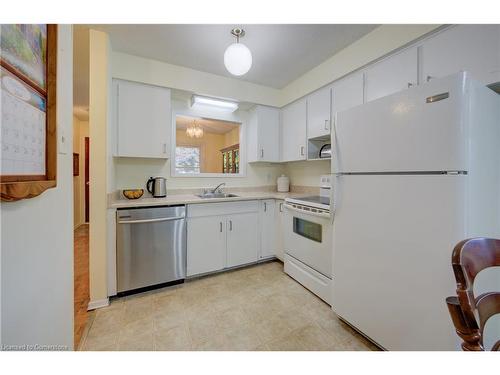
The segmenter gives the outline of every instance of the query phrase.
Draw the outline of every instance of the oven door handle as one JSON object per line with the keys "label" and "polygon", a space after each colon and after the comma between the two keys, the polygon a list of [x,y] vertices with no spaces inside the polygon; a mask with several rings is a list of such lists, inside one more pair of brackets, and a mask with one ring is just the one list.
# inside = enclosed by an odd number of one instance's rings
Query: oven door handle
{"label": "oven door handle", "polygon": [[296,208],[289,204],[287,204],[286,201],[283,205],[286,209],[308,215],[326,218],[330,218],[331,215],[329,213],[325,213],[308,211]]}

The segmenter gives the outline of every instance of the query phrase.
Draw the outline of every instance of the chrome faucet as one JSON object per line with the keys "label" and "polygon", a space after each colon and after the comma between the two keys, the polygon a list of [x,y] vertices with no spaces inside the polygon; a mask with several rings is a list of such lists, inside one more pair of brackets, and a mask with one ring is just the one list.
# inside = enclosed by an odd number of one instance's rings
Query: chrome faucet
{"label": "chrome faucet", "polygon": [[212,190],[212,194],[213,192],[214,194],[218,192],[216,191],[219,191],[219,188],[226,185],[226,183],[222,183],[218,185],[215,187],[216,188]]}

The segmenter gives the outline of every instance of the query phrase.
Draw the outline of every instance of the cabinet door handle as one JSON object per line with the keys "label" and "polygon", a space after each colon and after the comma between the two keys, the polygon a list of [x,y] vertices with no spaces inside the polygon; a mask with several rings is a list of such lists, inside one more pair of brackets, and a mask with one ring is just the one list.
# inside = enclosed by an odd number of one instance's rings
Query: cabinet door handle
{"label": "cabinet door handle", "polygon": [[408,82],[407,85],[408,88],[412,88],[410,87],[414,86],[414,84],[410,82]]}
{"label": "cabinet door handle", "polygon": [[262,147],[261,152],[261,158],[265,157],[264,156],[264,150]]}
{"label": "cabinet door handle", "polygon": [[434,77],[429,75],[427,75],[426,80],[427,82],[431,81]]}
{"label": "cabinet door handle", "polygon": [[229,221],[230,227],[230,231],[232,231],[232,220]]}
{"label": "cabinet door handle", "polygon": [[329,120],[325,120],[325,125],[324,130],[329,130]]}
{"label": "cabinet door handle", "polygon": [[163,148],[163,153],[166,154],[167,152],[167,144],[165,143],[162,144]]}
{"label": "cabinet door handle", "polygon": [[283,203],[280,203],[280,206],[279,211],[282,212],[283,212]]}
{"label": "cabinet door handle", "polygon": [[222,227],[223,223],[221,221],[220,223],[220,232],[222,233],[223,229],[223,225]]}
{"label": "cabinet door handle", "polygon": [[301,146],[300,149],[300,156],[304,156],[304,146]]}
{"label": "cabinet door handle", "polygon": [[267,210],[267,204],[268,203],[264,202],[264,212],[268,211]]}

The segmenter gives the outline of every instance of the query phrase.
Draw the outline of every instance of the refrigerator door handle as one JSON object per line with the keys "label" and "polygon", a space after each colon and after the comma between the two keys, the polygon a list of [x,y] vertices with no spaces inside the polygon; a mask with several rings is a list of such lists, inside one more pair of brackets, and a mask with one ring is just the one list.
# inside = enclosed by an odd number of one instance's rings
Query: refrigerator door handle
{"label": "refrigerator door handle", "polygon": [[334,223],[337,207],[337,200],[339,197],[338,191],[339,189],[339,181],[338,179],[343,175],[339,174],[333,174],[332,177],[331,182],[332,186],[330,190],[330,202],[331,202],[330,206],[331,216],[330,216],[332,224]]}
{"label": "refrigerator door handle", "polygon": [[336,113],[332,116],[331,137],[331,163],[332,173],[334,174],[339,171],[339,154],[337,140],[337,132],[336,128],[337,124],[337,113]]}

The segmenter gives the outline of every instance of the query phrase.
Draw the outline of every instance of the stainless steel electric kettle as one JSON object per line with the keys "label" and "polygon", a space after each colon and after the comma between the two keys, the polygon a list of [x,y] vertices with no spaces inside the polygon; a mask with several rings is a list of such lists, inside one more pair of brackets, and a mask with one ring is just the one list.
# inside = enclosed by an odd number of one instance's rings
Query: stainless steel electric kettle
{"label": "stainless steel electric kettle", "polygon": [[147,191],[152,194],[153,197],[156,198],[166,197],[167,193],[166,192],[166,178],[162,177],[150,177],[146,185]]}

